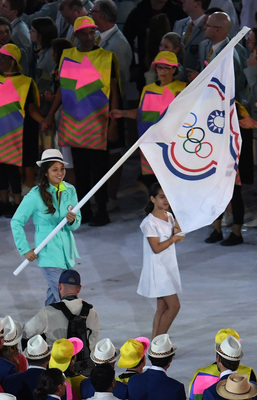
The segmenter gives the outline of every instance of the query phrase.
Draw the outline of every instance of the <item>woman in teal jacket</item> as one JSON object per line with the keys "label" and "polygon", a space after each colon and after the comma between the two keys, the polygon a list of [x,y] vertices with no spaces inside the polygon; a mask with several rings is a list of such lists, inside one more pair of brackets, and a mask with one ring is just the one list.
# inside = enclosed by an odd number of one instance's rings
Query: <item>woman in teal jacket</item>
{"label": "woman in teal jacket", "polygon": [[[36,163],[40,166],[40,178],[39,185],[34,187],[24,198],[14,215],[11,221],[11,227],[15,243],[20,254],[25,256],[29,261],[33,261],[37,258],[38,266],[42,268],[43,275],[46,277],[48,283],[47,298],[45,304],[46,305],[60,300],[59,296],[58,285],[59,277],[63,269],[68,269],[73,267],[75,263],[75,256],[79,257],[72,232],[80,226],[81,220],[81,216],[80,211],[76,214],[71,211],[74,206],[78,203],[76,191],[72,185],[63,181],[65,174],[65,166],[67,163],[63,161],[62,153],[55,149],[48,149],[43,152],[41,160]],[[23,227],[31,216],[35,227],[35,248],[41,243],[66,216],[68,222],[49,242],[40,252],[36,255],[27,240],[26,235]]]}

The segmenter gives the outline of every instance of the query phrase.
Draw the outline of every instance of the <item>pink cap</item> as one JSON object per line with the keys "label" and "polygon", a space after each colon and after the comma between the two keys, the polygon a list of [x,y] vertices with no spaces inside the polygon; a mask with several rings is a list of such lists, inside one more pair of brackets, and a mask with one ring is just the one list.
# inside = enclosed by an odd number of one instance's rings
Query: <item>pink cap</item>
{"label": "pink cap", "polygon": [[150,344],[150,340],[146,337],[138,337],[134,339],[142,343],[143,347],[144,347],[144,351],[142,357],[144,356]]}
{"label": "pink cap", "polygon": [[84,345],[83,341],[80,339],[76,337],[72,337],[67,339],[73,344],[74,348],[73,356],[79,353],[82,349]]}

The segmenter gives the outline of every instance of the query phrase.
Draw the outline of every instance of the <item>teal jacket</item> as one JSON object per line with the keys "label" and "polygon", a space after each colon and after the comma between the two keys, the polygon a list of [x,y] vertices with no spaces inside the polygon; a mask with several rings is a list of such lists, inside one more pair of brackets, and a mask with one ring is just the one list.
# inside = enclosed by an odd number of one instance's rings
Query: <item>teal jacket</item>
{"label": "teal jacket", "polygon": [[[65,189],[61,193],[61,200],[59,205],[57,200],[55,187],[50,184],[47,190],[52,194],[53,200],[53,204],[56,210],[54,214],[46,214],[47,208],[42,199],[38,186],[31,189],[29,193],[25,196],[14,215],[11,221],[11,227],[15,243],[20,254],[23,255],[29,251],[31,247],[26,237],[24,226],[31,216],[35,227],[35,248],[42,242],[63,219],[68,212],[68,208],[70,205],[74,207],[78,202],[76,191],[72,185],[64,181]],[[75,262],[75,256],[79,257],[76,247],[73,235],[71,231],[75,230],[80,226],[81,220],[81,215],[79,210],[76,214],[76,219],[72,225],[66,224],[49,242],[39,253],[37,260],[39,267],[57,267],[65,269],[74,267]]]}

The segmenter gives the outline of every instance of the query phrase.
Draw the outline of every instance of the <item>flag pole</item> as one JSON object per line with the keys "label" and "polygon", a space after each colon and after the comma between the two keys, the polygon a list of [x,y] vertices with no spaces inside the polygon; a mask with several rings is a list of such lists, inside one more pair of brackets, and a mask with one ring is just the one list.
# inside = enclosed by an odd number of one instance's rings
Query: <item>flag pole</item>
{"label": "flag pole", "polygon": [[[142,140],[147,141],[142,138],[146,135],[142,135],[135,143],[121,158],[101,179],[84,197],[78,204],[74,207],[73,212],[77,212],[94,194],[109,178],[130,156],[139,146]],[[210,69],[215,69],[217,65],[223,57],[223,54],[226,54],[228,50],[236,45],[246,34],[250,30],[251,29],[245,26],[241,30],[225,47],[219,54],[196,78],[192,83],[185,88],[183,92],[191,91],[199,84],[201,80],[205,78],[205,75],[209,73]],[[66,216],[56,227],[44,240],[34,251],[37,255],[42,249],[63,226],[67,223]],[[20,265],[13,273],[16,276],[24,269],[29,262],[26,258]],[[172,103],[173,107],[176,102],[176,97]]]}
{"label": "flag pole", "polygon": [[[72,212],[76,213],[95,193],[116,171],[130,156],[134,151],[138,148],[141,141],[140,137],[134,144],[118,161],[98,182],[78,203],[73,209]],[[66,216],[54,229],[34,250],[35,254],[38,254],[42,249],[58,232],[64,225],[68,222]],[[12,273],[16,276],[26,267],[29,262],[26,258]]]}

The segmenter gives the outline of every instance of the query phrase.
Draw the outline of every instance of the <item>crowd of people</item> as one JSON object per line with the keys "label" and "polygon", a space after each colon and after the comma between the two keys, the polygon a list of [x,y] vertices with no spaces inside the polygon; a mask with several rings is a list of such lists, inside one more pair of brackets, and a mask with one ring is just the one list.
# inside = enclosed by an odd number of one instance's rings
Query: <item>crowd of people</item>
{"label": "crowd of people", "polygon": [[[48,305],[23,327],[9,316],[0,319],[0,400],[31,400],[60,399],[64,400],[99,399],[126,399],[141,400],[145,399],[182,400],[187,398],[184,384],[167,375],[167,371],[173,361],[177,348],[171,341],[167,333],[155,336],[151,341],[146,337],[129,338],[120,348],[115,347],[110,338],[104,338],[98,341],[99,326],[94,326],[97,316],[91,305],[87,318],[88,341],[75,336],[67,336],[69,321],[62,318],[62,311]],[[215,338],[214,348],[216,353],[216,359],[212,364],[198,368],[191,379],[188,390],[188,399],[193,400],[218,400],[222,399],[239,400],[255,398],[257,391],[256,374],[250,366],[242,365],[243,352],[239,334],[231,328],[219,330]],[[80,275],[75,271],[63,274],[67,283],[61,285],[70,287],[69,294],[76,285],[69,283]],[[74,300],[70,294],[61,300],[71,308]],[[115,376],[115,363],[125,371]],[[22,354],[20,348],[21,339],[25,347]],[[77,309],[74,314],[79,315]]]}
{"label": "crowd of people", "polygon": [[[1,91],[5,89],[11,79],[13,95],[19,95],[20,101],[16,103],[10,100],[1,106],[4,112],[4,130],[3,139],[6,144],[0,154],[1,183],[0,188],[0,213],[8,217],[13,215],[22,198],[36,183],[35,164],[45,149],[59,148],[67,161],[67,181],[76,187],[79,201],[120,157],[125,146],[141,135],[157,120],[170,103],[225,46],[238,31],[240,18],[252,28],[247,39],[235,46],[234,53],[236,99],[245,106],[254,120],[255,113],[256,28],[252,16],[256,11],[253,6],[251,16],[247,14],[247,3],[215,0],[166,0],[144,0],[138,3],[107,0],[88,1],[76,0],[60,0],[32,7],[26,0],[1,0],[0,8],[1,46]],[[243,151],[248,153],[242,159],[230,211],[233,215],[234,222],[233,235],[224,240],[218,223],[208,243],[222,241],[222,245],[231,246],[243,243],[241,231],[244,211],[240,188],[241,183],[252,181],[253,155],[251,146],[243,146]],[[110,222],[109,211],[117,206],[117,195],[121,173],[120,167],[107,183],[103,184],[95,194],[96,210],[88,201],[81,210],[82,222],[94,226],[101,226]],[[140,178],[148,188],[155,180],[154,174],[142,153],[142,174]],[[242,122],[242,130],[247,130],[246,135],[251,136],[255,121]],[[126,8],[124,3],[131,3],[132,10],[127,16],[121,13]],[[160,98],[163,107],[157,106]],[[17,114],[19,122],[13,123]],[[249,174],[240,171],[247,169]],[[245,109],[242,115],[248,115]]]}
{"label": "crowd of people", "polygon": [[[119,351],[107,337],[99,341],[99,317],[92,306],[78,297],[81,287],[80,275],[72,269],[78,255],[72,231],[77,230],[82,222],[92,226],[103,226],[110,222],[109,212],[116,206],[121,173],[121,168],[95,192],[95,208],[89,201],[76,214],[72,210],[76,205],[119,159],[125,146],[155,123],[175,97],[214,59],[239,30],[240,18],[252,28],[248,37],[234,47],[235,93],[243,140],[242,154],[229,210],[233,216],[233,232],[224,240],[221,227],[222,215],[214,222],[214,230],[205,242],[231,246],[243,244],[244,205],[241,194],[241,183],[253,183],[254,152],[253,145],[257,126],[255,89],[257,78],[257,21],[251,18],[257,9],[254,3],[247,21],[247,2],[239,2],[211,0],[143,0],[134,6],[119,28],[116,21],[123,4],[109,0],[60,0],[45,4],[31,13],[25,0],[0,0],[0,93],[1,97],[0,178],[0,214],[12,219],[11,226],[17,250],[30,262],[36,260],[48,284],[45,306],[22,327],[8,315],[0,321],[0,384],[4,393],[16,396],[17,400],[66,398],[77,400],[90,398],[149,399],[186,399],[184,384],[166,376],[176,350],[167,333],[180,308],[179,297],[181,285],[174,244],[184,239],[165,195],[143,153],[141,157],[142,174],[139,178],[149,190],[149,203],[146,208],[147,215],[140,227],[144,236],[144,261],[138,289],[140,295],[157,298],[157,309],[154,316],[151,342],[145,337],[129,338]],[[216,363],[197,371],[189,387],[189,399],[250,399],[257,395],[253,369],[240,365],[243,354],[237,332],[221,330],[215,339]],[[31,216],[35,227],[35,248],[65,217],[67,222],[46,247],[37,254],[27,240],[24,227]],[[127,370],[115,379],[114,363]],[[28,341],[22,355],[19,345],[22,339]],[[81,323],[82,338],[74,334]],[[146,369],[146,351],[152,367]],[[257,226],[254,219],[248,226]]]}

